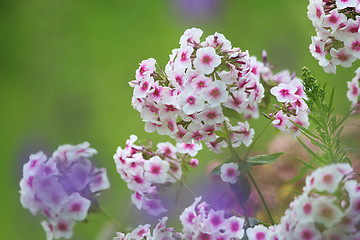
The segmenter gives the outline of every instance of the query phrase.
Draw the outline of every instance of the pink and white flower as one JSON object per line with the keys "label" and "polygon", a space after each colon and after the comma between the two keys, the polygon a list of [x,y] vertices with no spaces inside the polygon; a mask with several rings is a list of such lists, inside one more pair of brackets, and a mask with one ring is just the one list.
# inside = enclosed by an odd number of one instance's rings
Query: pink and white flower
{"label": "pink and white flower", "polygon": [[204,88],[202,92],[201,93],[201,97],[208,103],[210,107],[214,107],[218,106],[222,103],[226,102],[228,99],[228,94],[226,90],[226,85],[224,82],[216,80],[217,81],[212,82],[207,86],[209,87]]}
{"label": "pink and white flower", "polygon": [[235,184],[237,181],[240,174],[239,169],[238,171],[238,166],[236,163],[232,162],[230,163],[225,163],[221,166],[220,171],[221,172],[220,176],[223,182],[230,182],[231,184]]}
{"label": "pink and white flower", "polygon": [[215,49],[211,47],[206,47],[204,48],[198,49],[196,53],[196,58],[194,59],[194,63],[193,63],[195,68],[200,70],[205,74],[211,74],[217,66],[218,67],[221,63],[221,58],[220,56],[216,54]]}
{"label": "pink and white flower", "polygon": [[168,162],[163,160],[159,157],[158,156],[154,156],[147,161],[145,161],[144,165],[145,175],[144,175],[147,180],[152,181],[156,183],[164,183],[166,180],[168,172],[170,166]]}

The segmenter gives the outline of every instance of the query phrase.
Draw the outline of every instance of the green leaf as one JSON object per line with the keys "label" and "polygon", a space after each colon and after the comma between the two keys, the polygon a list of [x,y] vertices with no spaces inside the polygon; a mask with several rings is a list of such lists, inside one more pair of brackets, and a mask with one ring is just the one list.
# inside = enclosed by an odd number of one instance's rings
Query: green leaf
{"label": "green leaf", "polygon": [[341,150],[345,152],[346,151],[360,151],[360,149],[356,148],[348,148]]}
{"label": "green leaf", "polygon": [[238,120],[242,120],[242,118],[240,114],[239,112],[238,114],[238,112],[234,110],[223,106],[222,109],[223,109],[223,113],[226,117],[233,118]]}
{"label": "green leaf", "polygon": [[278,152],[280,153],[276,153],[267,155],[259,155],[252,157],[248,158],[246,161],[252,165],[252,166],[257,165],[263,165],[271,163],[277,160],[279,156],[280,156],[286,153],[283,152]]}
{"label": "green leaf", "polygon": [[307,146],[306,145],[299,137],[298,139],[299,143],[311,154],[314,158],[320,162],[327,164],[326,163],[323,159],[322,159]]}
{"label": "green leaf", "polygon": [[351,115],[353,109],[350,109],[352,110],[348,112],[342,119],[338,121],[334,128],[336,129],[341,125],[342,125],[347,118]]}
{"label": "green leaf", "polygon": [[333,100],[335,91],[335,87],[333,87],[330,97],[329,102],[329,104],[330,114],[333,110]]}
{"label": "green leaf", "polygon": [[294,158],[295,160],[301,163],[308,168],[313,169],[311,170],[315,170],[315,168],[309,164],[295,157]]}
{"label": "green leaf", "polygon": [[299,174],[293,178],[287,181],[287,183],[293,183],[299,180],[306,175],[309,169],[307,166],[303,166],[301,169]]}
{"label": "green leaf", "polygon": [[239,170],[241,173],[245,172],[249,172],[247,171],[251,170],[251,164],[247,162],[243,161],[242,161],[238,164]]}

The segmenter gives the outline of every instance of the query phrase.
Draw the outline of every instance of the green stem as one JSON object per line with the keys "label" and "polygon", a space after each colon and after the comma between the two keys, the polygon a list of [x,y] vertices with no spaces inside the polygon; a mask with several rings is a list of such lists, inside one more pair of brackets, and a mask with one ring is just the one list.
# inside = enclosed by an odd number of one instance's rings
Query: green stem
{"label": "green stem", "polygon": [[227,125],[226,121],[224,121],[224,125],[225,131],[227,138],[226,138],[231,154],[235,160],[236,159],[239,163],[241,162],[241,158],[240,158],[235,150],[232,145],[231,138]]}
{"label": "green stem", "polygon": [[[274,225],[274,221],[271,214],[270,210],[266,202],[264,197],[263,197],[262,193],[250,171],[247,172],[264,206],[269,217],[272,225]],[[241,160],[234,149],[232,145],[230,135],[225,121],[224,120],[225,131],[227,135],[228,142],[229,148],[234,158],[235,158],[240,164]],[[259,138],[262,135],[266,128],[271,122],[270,120],[265,126],[258,136],[253,142],[248,151],[245,158],[246,159],[251,149]],[[247,215],[246,208],[246,206],[244,206],[244,214]],[[248,216],[245,216],[246,223],[247,222],[249,222]]]}
{"label": "green stem", "polygon": [[273,219],[269,208],[263,196],[261,191],[256,182],[256,181],[252,175],[250,171],[247,172],[247,173],[256,190],[257,190],[257,192],[262,202],[269,217],[271,224],[273,225],[275,224]]}
{"label": "green stem", "polygon": [[168,172],[170,176],[172,176],[176,181],[178,183],[182,186],[184,186],[187,191],[195,198],[197,197],[195,194],[187,184],[183,181],[181,181],[174,176],[171,172]]}
{"label": "green stem", "polygon": [[97,206],[100,211],[115,225],[120,229],[123,229],[123,227],[117,220],[113,218],[99,206]]}
{"label": "green stem", "polygon": [[246,207],[246,205],[242,207],[244,212],[245,218],[246,228],[247,228],[251,227],[249,218],[248,213]]}
{"label": "green stem", "polygon": [[264,132],[265,131],[267,127],[272,121],[269,121],[265,126],[260,133],[254,140],[251,144],[245,156],[245,160],[246,160],[249,154],[253,147],[260,137]]}

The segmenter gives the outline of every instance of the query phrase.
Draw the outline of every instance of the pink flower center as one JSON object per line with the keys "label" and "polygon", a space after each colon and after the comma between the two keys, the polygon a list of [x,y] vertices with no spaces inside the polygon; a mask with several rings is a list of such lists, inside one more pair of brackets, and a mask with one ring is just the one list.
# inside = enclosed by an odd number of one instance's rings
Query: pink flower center
{"label": "pink flower center", "polygon": [[212,60],[211,56],[207,55],[204,55],[202,58],[202,62],[205,64],[210,64]]}
{"label": "pink flower center", "polygon": [[174,124],[170,121],[169,120],[167,126],[169,130],[174,131]]}
{"label": "pink flower center", "polygon": [[235,175],[235,173],[234,169],[230,168],[228,170],[227,168],[226,174],[230,177],[231,177]]}
{"label": "pink flower center", "polygon": [[352,45],[352,49],[355,51],[360,51],[360,41],[356,40],[358,41],[353,42]]}
{"label": "pink flower center", "polygon": [[210,91],[210,95],[215,98],[217,98],[220,94],[220,90],[217,88],[215,88]]}
{"label": "pink flower center", "polygon": [[151,173],[155,175],[159,175],[160,173],[161,167],[157,165],[153,165],[151,168]]}
{"label": "pink flower center", "polygon": [[347,61],[349,57],[349,56],[343,53],[338,53],[340,54],[337,54],[338,59],[342,61]]}
{"label": "pink flower center", "polygon": [[142,85],[141,90],[145,91],[146,89],[147,91],[148,86],[148,82],[144,82]]}
{"label": "pink flower center", "polygon": [[210,119],[214,119],[216,116],[216,112],[208,112],[206,115],[207,118]]}
{"label": "pink flower center", "polygon": [[74,212],[79,212],[81,209],[81,204],[79,203],[74,203],[72,206],[71,211]]}
{"label": "pink flower center", "polygon": [[215,226],[217,226],[221,224],[221,222],[222,222],[220,217],[219,216],[215,216],[211,218],[211,223]]}
{"label": "pink flower center", "polygon": [[333,176],[329,174],[327,174],[323,176],[323,182],[327,184],[331,184],[333,181]]}
{"label": "pink flower center", "polygon": [[333,213],[332,209],[328,207],[324,207],[321,211],[321,215],[326,218],[329,219],[331,219],[333,217]]}
{"label": "pink flower center", "polygon": [[354,84],[352,87],[352,91],[350,92],[354,95],[357,95],[359,90]]}
{"label": "pink flower center", "polygon": [[182,52],[181,57],[181,61],[185,61],[186,59],[186,53],[184,52]]}
{"label": "pink flower center", "polygon": [[196,98],[192,96],[189,96],[187,99],[187,103],[190,105],[194,105],[196,102]]}
{"label": "pink flower center", "polygon": [[303,207],[303,212],[306,214],[310,214],[312,210],[312,207],[310,203],[306,203]]}
{"label": "pink flower center", "polygon": [[139,184],[143,183],[143,179],[138,176],[135,176],[134,179],[135,182]]}
{"label": "pink flower center", "polygon": [[334,24],[336,24],[338,20],[338,18],[336,16],[332,15],[329,17],[329,21]]}
{"label": "pink flower center", "polygon": [[238,222],[232,222],[230,228],[232,232],[237,232],[238,231],[240,227]]}
{"label": "pink flower center", "polygon": [[68,230],[68,227],[66,223],[62,222],[60,222],[60,224],[59,222],[57,226],[60,231],[64,231],[63,232]]}
{"label": "pink flower center", "polygon": [[320,8],[317,7],[316,10],[316,15],[319,19],[321,17],[322,13],[320,9]]}
{"label": "pink flower center", "polygon": [[302,238],[306,240],[311,240],[313,237],[313,233],[312,232],[308,230],[304,230],[302,233]]}
{"label": "pink flower center", "polygon": [[187,220],[189,223],[193,223],[193,218],[194,220],[195,216],[193,213],[189,213]]}
{"label": "pink flower center", "polygon": [[261,240],[265,239],[265,234],[262,232],[258,232],[255,237],[256,239],[257,240]]}
{"label": "pink flower center", "polygon": [[175,79],[178,84],[182,86],[183,82],[182,78],[180,76],[176,76]]}
{"label": "pink flower center", "polygon": [[142,229],[138,231],[137,235],[141,237],[142,237],[145,232],[145,229]]}
{"label": "pink flower center", "polygon": [[281,91],[280,89],[280,94],[284,97],[289,95],[289,90],[287,89],[282,89]]}

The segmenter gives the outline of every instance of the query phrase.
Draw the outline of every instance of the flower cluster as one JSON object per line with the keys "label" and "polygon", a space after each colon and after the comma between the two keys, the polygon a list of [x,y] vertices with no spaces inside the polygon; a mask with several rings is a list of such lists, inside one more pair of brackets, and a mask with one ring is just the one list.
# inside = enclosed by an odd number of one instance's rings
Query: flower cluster
{"label": "flower cluster", "polygon": [[206,202],[200,202],[202,197],[198,197],[191,206],[187,207],[180,216],[180,220],[182,224],[183,228],[183,239],[242,239],[244,232],[243,226],[244,224],[244,220],[245,219],[233,216],[229,218],[225,216],[225,214],[223,210],[215,211],[210,208]]}
{"label": "flower cluster", "polygon": [[126,234],[118,232],[114,240],[137,240],[148,239],[148,240],[155,239],[153,240],[164,239],[168,240],[179,239],[185,240],[192,239],[216,239],[221,240],[234,239],[241,239],[244,235],[244,231],[243,227],[245,219],[233,216],[229,218],[225,216],[224,211],[215,211],[209,207],[209,205],[205,202],[200,202],[202,197],[198,197],[191,206],[187,207],[180,216],[180,219],[183,229],[181,233],[174,233],[172,228],[166,228],[165,222],[166,224],[167,216],[161,219],[153,231],[153,236],[151,236],[150,228],[150,224],[141,225],[136,228],[130,233]]}
{"label": "flower cluster", "polygon": [[318,35],[311,37],[312,42],[309,48],[312,55],[315,59],[319,60],[319,65],[324,68],[324,71],[328,73],[336,73],[336,65],[340,65],[344,67],[350,67],[354,61],[360,58],[360,34],[359,30],[360,22],[360,2],[356,0],[310,0],[308,7],[308,17],[312,22]]}
{"label": "flower cluster", "polygon": [[193,158],[189,159],[197,154],[197,151],[201,149],[201,145],[195,143],[189,144],[183,143],[179,143],[175,146],[168,142],[159,143],[156,150],[152,150],[151,146],[135,145],[137,140],[137,136],[131,134],[130,139],[127,140],[125,149],[118,147],[118,148],[114,157],[116,168],[121,177],[127,184],[128,188],[134,192],[131,197],[132,201],[138,209],[144,209],[151,215],[158,215],[166,211],[158,197],[158,186],[162,184],[173,183],[181,179],[182,173],[182,168],[186,166],[182,163],[186,163],[195,168],[198,164],[197,159]]}
{"label": "flower cluster", "polygon": [[301,133],[299,127],[293,123],[295,123],[307,129],[310,124],[308,119],[309,109],[305,101],[307,99],[302,82],[299,78],[294,75],[291,77],[289,71],[285,70],[274,75],[273,79],[278,85],[270,89],[271,94],[275,96],[278,102],[282,104],[281,106],[276,106],[277,108],[274,113],[271,113],[270,116],[274,119],[272,122],[273,126],[279,129],[280,131],[290,133],[295,137],[298,137]]}
{"label": "flower cluster", "polygon": [[353,113],[358,112],[360,112],[360,97],[359,99],[360,93],[360,89],[359,85],[360,81],[360,68],[358,68],[355,72],[356,75],[355,76],[351,81],[347,82],[348,90],[346,95],[348,99],[351,103],[351,108],[355,108]]}
{"label": "flower cluster", "polygon": [[233,110],[243,115],[245,119],[259,117],[259,104],[264,94],[264,88],[260,81],[260,75],[266,76],[266,67],[254,57],[251,57],[247,51],[243,52],[238,48],[232,48],[231,43],[220,32],[207,37],[204,42],[199,42],[203,30],[193,28],[185,31],[180,40],[180,48],[173,50],[164,72],[161,68],[156,69],[156,61],[152,58],[142,61],[139,68],[136,72],[136,80],[129,82],[134,89],[132,103],[133,107],[140,112],[147,132],[157,131],[160,135],[169,135],[177,141],[187,143],[204,141],[210,149],[218,151],[228,143],[221,141],[215,132],[221,130],[226,120],[228,127],[236,136],[236,142],[239,146],[242,142],[248,146],[251,142],[253,131],[246,122],[239,122],[237,126],[232,127],[224,114],[224,108]]}
{"label": "flower cluster", "polygon": [[[260,225],[247,229],[248,239],[275,239],[275,238],[266,238],[269,236],[275,236],[279,239],[297,239],[301,240],[330,239],[345,239],[354,240],[360,238],[360,231],[359,226],[360,220],[358,217],[360,213],[360,185],[357,181],[352,179],[352,169],[350,165],[339,163],[320,168],[313,172],[306,180],[306,184],[303,189],[303,194],[295,199],[290,205],[290,207],[282,218],[280,224],[269,228]],[[262,238],[250,238],[254,233],[261,234],[267,237]]]}
{"label": "flower cluster", "polygon": [[44,153],[40,152],[31,155],[29,160],[23,167],[23,177],[20,182],[20,199],[23,207],[29,209],[34,215],[40,212],[45,215],[49,220],[41,222],[47,234],[47,239],[70,238],[72,235],[72,230],[76,221],[83,221],[86,217],[91,203],[95,201],[95,195],[104,190],[110,187],[105,168],[100,169],[93,166],[88,158],[97,153],[95,149],[89,147],[89,143],[86,142],[75,146],[71,145],[65,145],[61,146],[54,152],[52,157],[48,159]]}
{"label": "flower cluster", "polygon": [[113,238],[113,240],[144,240],[142,239],[151,240],[174,240],[173,235],[173,228],[166,228],[166,222],[168,218],[167,217],[163,217],[156,226],[153,231],[153,233],[151,236],[150,225],[151,224],[141,225],[140,225],[131,232],[125,235],[124,233],[118,232],[116,233],[116,237]]}

